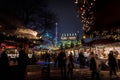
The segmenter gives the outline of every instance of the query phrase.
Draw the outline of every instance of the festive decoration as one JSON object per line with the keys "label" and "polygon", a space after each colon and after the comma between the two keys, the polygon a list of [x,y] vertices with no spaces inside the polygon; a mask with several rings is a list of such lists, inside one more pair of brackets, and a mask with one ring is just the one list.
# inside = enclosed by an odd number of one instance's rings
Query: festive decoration
{"label": "festive decoration", "polygon": [[75,11],[79,14],[76,16],[79,16],[81,20],[81,21],[83,24],[83,28],[85,35],[89,36],[91,38],[102,38],[107,39],[120,40],[120,26],[114,25],[112,25],[114,26],[109,28],[107,25],[107,27],[101,26],[104,28],[99,28],[98,24],[95,23],[96,15],[95,17],[96,13],[96,7],[97,1],[99,2],[99,0],[81,0],[76,0],[75,3],[77,7],[77,11]]}
{"label": "festive decoration", "polygon": [[80,17],[83,24],[83,30],[86,32],[90,31],[91,28],[94,24],[94,14],[93,16],[94,12],[93,9],[94,11],[93,7],[94,9],[94,4],[95,0],[76,0],[76,2],[75,2],[77,6],[78,9],[77,10],[78,14]]}

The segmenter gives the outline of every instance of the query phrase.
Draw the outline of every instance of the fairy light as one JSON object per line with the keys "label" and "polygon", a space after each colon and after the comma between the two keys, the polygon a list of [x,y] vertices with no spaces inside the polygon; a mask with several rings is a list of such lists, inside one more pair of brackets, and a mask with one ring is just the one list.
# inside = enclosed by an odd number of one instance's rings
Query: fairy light
{"label": "fairy light", "polygon": [[120,26],[118,26],[109,30],[105,31],[107,30],[99,31],[92,30],[94,26],[94,10],[93,12],[94,8],[93,10],[96,0],[76,0],[76,4],[78,8],[77,7],[77,11],[80,16],[79,16],[81,20],[81,21],[83,24],[83,29],[85,33],[92,31],[89,35],[92,37],[96,37],[107,38],[111,38],[116,40],[120,40]]}

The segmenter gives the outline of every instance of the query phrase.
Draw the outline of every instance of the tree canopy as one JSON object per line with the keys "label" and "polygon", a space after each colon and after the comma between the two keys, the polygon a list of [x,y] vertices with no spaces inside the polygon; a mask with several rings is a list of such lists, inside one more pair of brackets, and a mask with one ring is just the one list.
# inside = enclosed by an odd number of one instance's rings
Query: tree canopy
{"label": "tree canopy", "polygon": [[57,18],[55,14],[49,10],[47,8],[48,2],[49,4],[49,0],[0,0],[0,12],[2,12],[6,13],[11,14],[18,17],[25,25],[25,26],[34,30],[38,31],[39,34],[43,34],[45,32],[49,29],[51,29],[55,27],[55,23],[57,22]]}

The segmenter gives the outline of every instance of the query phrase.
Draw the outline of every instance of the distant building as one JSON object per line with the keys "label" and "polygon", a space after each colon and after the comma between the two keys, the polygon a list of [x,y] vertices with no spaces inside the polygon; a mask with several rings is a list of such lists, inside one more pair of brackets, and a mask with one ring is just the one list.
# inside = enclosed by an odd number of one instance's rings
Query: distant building
{"label": "distant building", "polygon": [[79,34],[80,33],[62,33],[60,37],[61,41],[61,47],[64,48],[69,48],[79,45],[81,45],[81,40]]}

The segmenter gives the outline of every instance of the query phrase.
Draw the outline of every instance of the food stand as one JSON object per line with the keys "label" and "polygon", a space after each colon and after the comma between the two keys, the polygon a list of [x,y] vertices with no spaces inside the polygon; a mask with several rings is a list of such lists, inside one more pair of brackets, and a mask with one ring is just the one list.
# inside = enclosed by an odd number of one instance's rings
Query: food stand
{"label": "food stand", "polygon": [[[102,63],[102,69],[105,70],[109,68],[108,63],[108,55],[111,50],[115,52],[115,51],[118,52],[116,58],[116,59],[118,63],[118,67],[120,68],[120,42],[115,42],[113,43],[109,43],[105,44],[99,43],[100,44],[96,43],[98,44],[92,44],[93,47],[94,45],[94,49],[93,49],[96,54],[98,54],[99,57]],[[116,55],[115,53],[114,55]]]}

